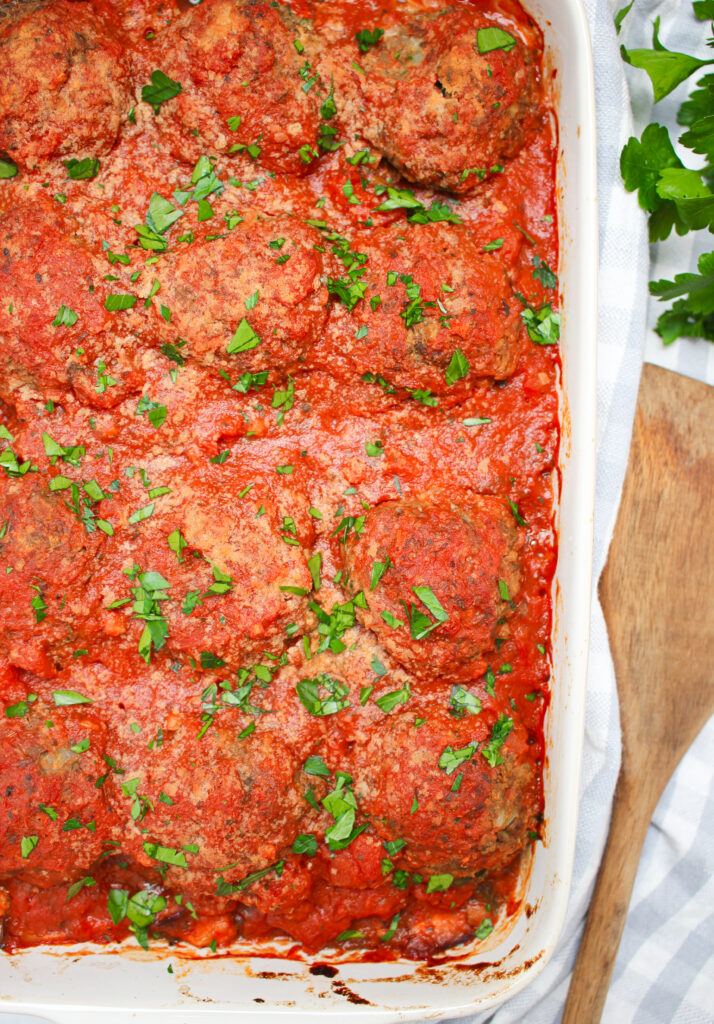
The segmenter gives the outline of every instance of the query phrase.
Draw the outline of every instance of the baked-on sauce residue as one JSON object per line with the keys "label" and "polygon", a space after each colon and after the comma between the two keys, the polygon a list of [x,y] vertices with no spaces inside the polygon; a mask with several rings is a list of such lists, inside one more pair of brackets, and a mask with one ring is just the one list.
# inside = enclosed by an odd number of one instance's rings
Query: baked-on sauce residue
{"label": "baked-on sauce residue", "polygon": [[123,0],[14,1],[0,17],[0,654],[0,902],[6,948],[134,936],[144,947],[161,937],[210,947],[286,934],[309,950],[345,947],[419,958],[487,934],[518,905],[517,876],[542,828],[542,725],[548,694],[558,423],[557,231],[554,197],[555,126],[543,77],[541,32],[514,0],[404,3]]}

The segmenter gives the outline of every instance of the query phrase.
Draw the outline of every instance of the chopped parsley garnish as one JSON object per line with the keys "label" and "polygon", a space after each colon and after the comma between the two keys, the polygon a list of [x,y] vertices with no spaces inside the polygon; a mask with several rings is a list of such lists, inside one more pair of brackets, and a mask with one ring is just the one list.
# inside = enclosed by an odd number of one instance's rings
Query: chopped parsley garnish
{"label": "chopped parsley garnish", "polygon": [[[301,703],[312,716],[322,717],[332,715],[350,706],[348,685],[341,681],[337,680],[325,673],[323,673],[313,679],[304,678],[296,686],[296,690]],[[327,696],[320,696],[322,691],[326,691]]]}
{"label": "chopped parsley garnish", "polygon": [[389,692],[376,699],[374,702],[386,715],[399,705],[407,703],[411,695],[410,685],[407,680],[404,686],[397,690]]}
{"label": "chopped parsley garnish", "polygon": [[135,296],[128,294],[110,294],[106,297],[105,304],[106,311],[115,311],[131,309],[133,308],[137,300]]}
{"label": "chopped parsley garnish", "polygon": [[146,663],[150,663],[152,649],[158,650],[163,647],[168,636],[168,624],[161,611],[161,602],[169,599],[166,591],[171,584],[155,571],[137,573],[138,583],[130,589],[133,596],[132,612],[134,617],[144,622],[144,628],[138,642],[139,653]]}
{"label": "chopped parsley garnish", "polygon": [[486,917],[481,923],[475,933],[475,938],[482,941],[488,937],[493,932],[493,925],[490,918]]}
{"label": "chopped parsley garnish", "polygon": [[59,707],[85,704],[89,704],[93,703],[92,699],[81,693],[75,690],[57,690],[52,693],[53,703]]}
{"label": "chopped parsley garnish", "polygon": [[497,27],[479,28],[477,34],[477,44],[479,53],[483,54],[491,52],[495,50],[501,49],[508,53],[516,46],[517,40],[507,32]]}
{"label": "chopped parsley garnish", "polygon": [[448,890],[454,881],[454,876],[449,873],[442,873],[444,874],[434,875],[429,878],[427,882],[426,892],[429,894],[436,892],[442,892]]}
{"label": "chopped parsley garnish", "polygon": [[244,317],[240,322],[226,350],[228,354],[233,354],[248,351],[253,349],[260,345],[262,340],[253,330],[247,320]]}
{"label": "chopped parsley garnish", "polygon": [[547,289],[553,289],[557,288],[558,282],[558,277],[538,255],[532,256],[532,262],[534,269],[532,273],[532,277],[537,280]]}
{"label": "chopped parsley garnish", "polygon": [[18,166],[8,157],[0,157],[0,180],[12,178],[18,174]]}
{"label": "chopped parsley garnish", "polygon": [[317,852],[317,841],[314,835],[310,834],[299,834],[292,843],[292,851],[298,855],[303,854],[309,857],[315,856]]}
{"label": "chopped parsley garnish", "polygon": [[322,758],[317,755],[310,755],[306,760],[303,769],[306,774],[328,778],[330,777],[330,772]]}
{"label": "chopped parsley garnish", "polygon": [[55,327],[64,326],[72,326],[78,321],[78,314],[66,306],[61,305],[51,325]]}
{"label": "chopped parsley garnish", "polygon": [[130,923],[129,927],[142,947],[148,950],[148,927],[155,921],[156,917],[166,906],[166,897],[155,894],[148,889],[141,890],[130,896],[128,890],[118,889],[109,889],[107,903],[109,913],[114,924],[118,926],[125,917]]}
{"label": "chopped parsley garnish", "polygon": [[438,765],[447,775],[451,775],[464,763],[471,760],[477,748],[477,743],[471,743],[462,748],[455,750],[449,745],[446,746],[439,759]]}
{"label": "chopped parsley garnish", "polygon": [[482,704],[480,699],[475,695],[460,685],[456,684],[452,689],[450,700],[450,712],[453,716],[458,718],[463,717],[468,714],[472,715],[476,715],[480,713],[482,709]]}
{"label": "chopped parsley garnish", "polygon": [[408,618],[411,637],[418,640],[424,638],[441,624],[450,620],[449,616],[429,586],[411,587],[414,593],[431,614],[436,621],[432,622],[413,602],[408,607],[406,602],[400,599]]}
{"label": "chopped parsley garnish", "polygon": [[357,802],[352,787],[352,778],[347,772],[339,771],[336,774],[336,784],[332,792],[322,799],[322,805],[334,819],[334,824],[328,827],[325,832],[325,838],[330,849],[334,852],[345,848],[367,828],[367,824],[355,825]]}
{"label": "chopped parsley garnish", "polygon": [[367,53],[371,48],[377,44],[384,35],[384,30],[380,28],[376,28],[372,30],[365,29],[358,31],[355,36],[360,52]]}
{"label": "chopped parsley garnish", "polygon": [[21,837],[21,855],[23,859],[27,859],[39,843],[39,837],[36,835],[31,835]]}
{"label": "chopped parsley garnish", "polygon": [[84,158],[80,160],[72,158],[63,162],[67,170],[68,177],[73,180],[86,180],[93,179],[98,174],[100,167],[100,161],[96,158]]}
{"label": "chopped parsley garnish", "polygon": [[469,369],[469,363],[461,350],[457,348],[454,353],[446,370],[445,374],[446,384],[450,386],[468,375]]}
{"label": "chopped parsley garnish", "polygon": [[388,185],[387,190],[388,198],[381,203],[375,210],[380,211],[388,211],[402,208],[409,210],[408,219],[410,223],[424,224],[445,221],[453,223],[462,223],[462,218],[457,214],[445,203],[435,199],[428,210],[416,197],[410,189],[398,189]]}
{"label": "chopped parsley garnish", "polygon": [[492,731],[491,737],[487,744],[482,748],[481,752],[484,757],[493,768],[505,761],[499,751],[512,730],[514,725],[513,719],[502,713],[494,725]]}
{"label": "chopped parsley garnish", "polygon": [[375,589],[387,571],[394,566],[388,556],[386,560],[387,561],[383,562],[376,560],[373,562],[370,586],[370,592],[375,590]]}
{"label": "chopped parsley garnish", "polygon": [[554,345],[558,343],[560,336],[561,315],[553,310],[551,304],[547,303],[538,310],[528,306],[521,312],[521,316],[526,326],[529,337],[535,343],[539,345]]}

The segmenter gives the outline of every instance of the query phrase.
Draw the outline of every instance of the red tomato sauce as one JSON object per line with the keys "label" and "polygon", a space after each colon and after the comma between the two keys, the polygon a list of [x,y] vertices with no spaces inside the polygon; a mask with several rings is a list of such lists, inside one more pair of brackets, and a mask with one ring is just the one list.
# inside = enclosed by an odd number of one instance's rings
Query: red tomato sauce
{"label": "red tomato sauce", "polygon": [[519,907],[518,883],[542,829],[543,718],[548,704],[559,442],[556,181],[557,128],[544,78],[540,30],[513,0],[453,4],[295,0],[288,6],[231,1],[57,0],[15,9],[0,27],[0,223],[0,625],[0,921],[5,951],[46,943],[170,940],[214,948],[286,935],[308,952],[333,948],[420,959],[488,934]]}

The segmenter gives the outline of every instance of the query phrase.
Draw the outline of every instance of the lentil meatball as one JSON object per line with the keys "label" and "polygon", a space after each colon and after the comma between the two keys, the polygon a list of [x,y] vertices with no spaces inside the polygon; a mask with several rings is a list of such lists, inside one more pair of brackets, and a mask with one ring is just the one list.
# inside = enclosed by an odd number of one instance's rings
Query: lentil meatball
{"label": "lentil meatball", "polygon": [[388,28],[380,41],[359,59],[366,73],[358,78],[366,106],[361,132],[411,182],[459,192],[469,191],[497,166],[518,152],[537,123],[540,97],[539,83],[540,39],[508,35],[507,48],[492,48],[494,33],[503,32],[495,22],[473,9],[453,7],[437,12],[421,12],[397,27]]}
{"label": "lentil meatball", "polygon": [[62,157],[100,157],[111,149],[117,139],[122,118],[130,109],[130,86],[122,45],[93,13],[91,4],[62,0],[39,4],[17,4],[4,24],[0,21],[0,134],[0,151],[6,151],[20,167],[32,169],[53,158]]}
{"label": "lentil meatball", "polygon": [[[412,388],[427,388],[439,394],[457,395],[477,377],[507,378],[513,373],[519,353],[520,309],[497,253],[483,253],[466,226],[439,224],[409,226],[401,222],[369,238],[352,240],[352,248],[368,257],[362,279],[369,287],[350,315],[341,305],[335,313],[335,327],[349,317],[351,329],[340,330],[340,346],[360,372],[378,372],[393,383]],[[468,362],[468,371],[459,385],[445,374],[458,348]]]}
{"label": "lentil meatball", "polygon": [[[528,842],[528,832],[536,829],[535,809],[538,805],[538,781],[532,762],[526,756],[526,732],[517,722],[497,755],[504,760],[492,767],[481,752],[492,736],[493,716],[485,712],[456,720],[443,709],[431,705],[422,726],[416,727],[414,713],[402,712],[372,726],[353,750],[351,767],[361,811],[370,817],[371,827],[384,841],[405,840],[407,844],[399,852],[400,862],[410,869],[436,873],[447,871],[460,875],[504,867]],[[442,757],[447,749],[456,753],[457,768]],[[457,771],[463,776],[456,792],[453,787]]]}
{"label": "lentil meatball", "polygon": [[69,645],[71,651],[79,647],[83,628],[97,612],[98,602],[88,592],[89,584],[101,561],[105,538],[99,530],[89,533],[62,501],[67,492],[48,493],[38,479],[39,474],[30,473],[5,482],[0,490],[0,524],[5,524],[0,544],[0,605],[3,610],[0,634],[0,655],[12,663],[46,677],[54,674],[52,653]]}
{"label": "lentil meatball", "polygon": [[[215,894],[219,875],[230,885],[278,861],[283,850],[292,843],[310,806],[304,798],[309,781],[303,778],[300,759],[275,732],[258,727],[251,735],[240,737],[241,726],[216,723],[199,737],[202,723],[199,716],[175,712],[164,723],[163,742],[147,754],[145,737],[114,733],[112,752],[126,774],[112,777],[109,800],[119,816],[126,822],[127,831],[121,848],[145,866],[169,866],[170,886],[184,892]],[[184,853],[173,858],[153,849],[155,845]],[[131,828],[132,816],[137,820],[136,828]]]}
{"label": "lentil meatball", "polygon": [[164,334],[174,340],[177,334],[189,340],[193,358],[240,372],[292,367],[305,352],[326,321],[328,294],[322,282],[322,256],[314,247],[320,240],[319,233],[296,219],[283,217],[257,220],[251,218],[234,228],[226,238],[208,242],[198,248],[190,246],[172,262],[162,295],[171,312],[171,322],[160,324]]}
{"label": "lentil meatball", "polygon": [[[104,841],[112,838],[107,809],[102,792],[94,784],[106,768],[103,760],[105,727],[90,710],[83,708],[43,706],[27,704],[23,715],[6,719],[0,732],[0,791],[3,795],[4,825],[0,833],[0,880],[20,873],[25,880],[44,887],[72,881],[90,873],[92,865],[106,848]],[[11,706],[16,713],[20,701]]]}
{"label": "lentil meatball", "polygon": [[[96,406],[119,402],[127,393],[124,379],[133,368],[132,339],[122,338],[115,328],[111,335],[103,300],[106,287],[100,279],[106,270],[76,233],[77,221],[56,202],[37,196],[33,201],[21,203],[0,214],[0,397],[10,401],[19,390],[43,398],[61,399],[69,388],[75,388],[82,399]],[[97,390],[98,366],[100,358],[110,361],[118,383],[101,396]]]}
{"label": "lentil meatball", "polygon": [[[484,657],[492,648],[501,618],[507,615],[520,583],[519,538],[512,516],[501,499],[483,496],[472,499],[467,506],[430,499],[409,499],[385,502],[366,513],[362,535],[349,537],[344,551],[352,591],[364,590],[369,608],[359,611],[363,624],[375,632],[385,648],[416,677],[426,680],[472,678],[487,668]],[[440,622],[414,589],[429,588],[448,618]],[[382,571],[375,582],[375,563],[390,567]],[[430,625],[417,619],[424,614]],[[405,604],[412,624],[407,623]]]}
{"label": "lentil meatball", "polygon": [[[295,34],[288,26],[289,12],[280,5],[254,0],[212,0],[188,10],[177,22],[176,31],[167,35],[161,68],[183,86],[170,111],[184,129],[179,157],[196,156],[202,147],[214,152],[243,152],[271,170],[305,174],[310,163],[299,156],[301,147],[315,148],[319,124],[317,90],[307,86],[314,73],[309,71],[293,45]],[[188,133],[197,131],[200,144]]]}

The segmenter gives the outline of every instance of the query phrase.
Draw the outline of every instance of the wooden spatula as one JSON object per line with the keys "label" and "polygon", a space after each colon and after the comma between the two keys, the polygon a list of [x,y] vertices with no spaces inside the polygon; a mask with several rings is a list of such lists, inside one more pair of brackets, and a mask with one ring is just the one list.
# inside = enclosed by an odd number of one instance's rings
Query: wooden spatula
{"label": "wooden spatula", "polygon": [[600,589],[617,678],[622,732],[622,764],[615,794],[609,834],[576,963],[562,1024],[596,1024],[600,1021],[625,921],[645,834],[662,791],[682,757],[714,709],[714,389],[657,367],[645,364],[640,390],[633,439],[622,502]]}

